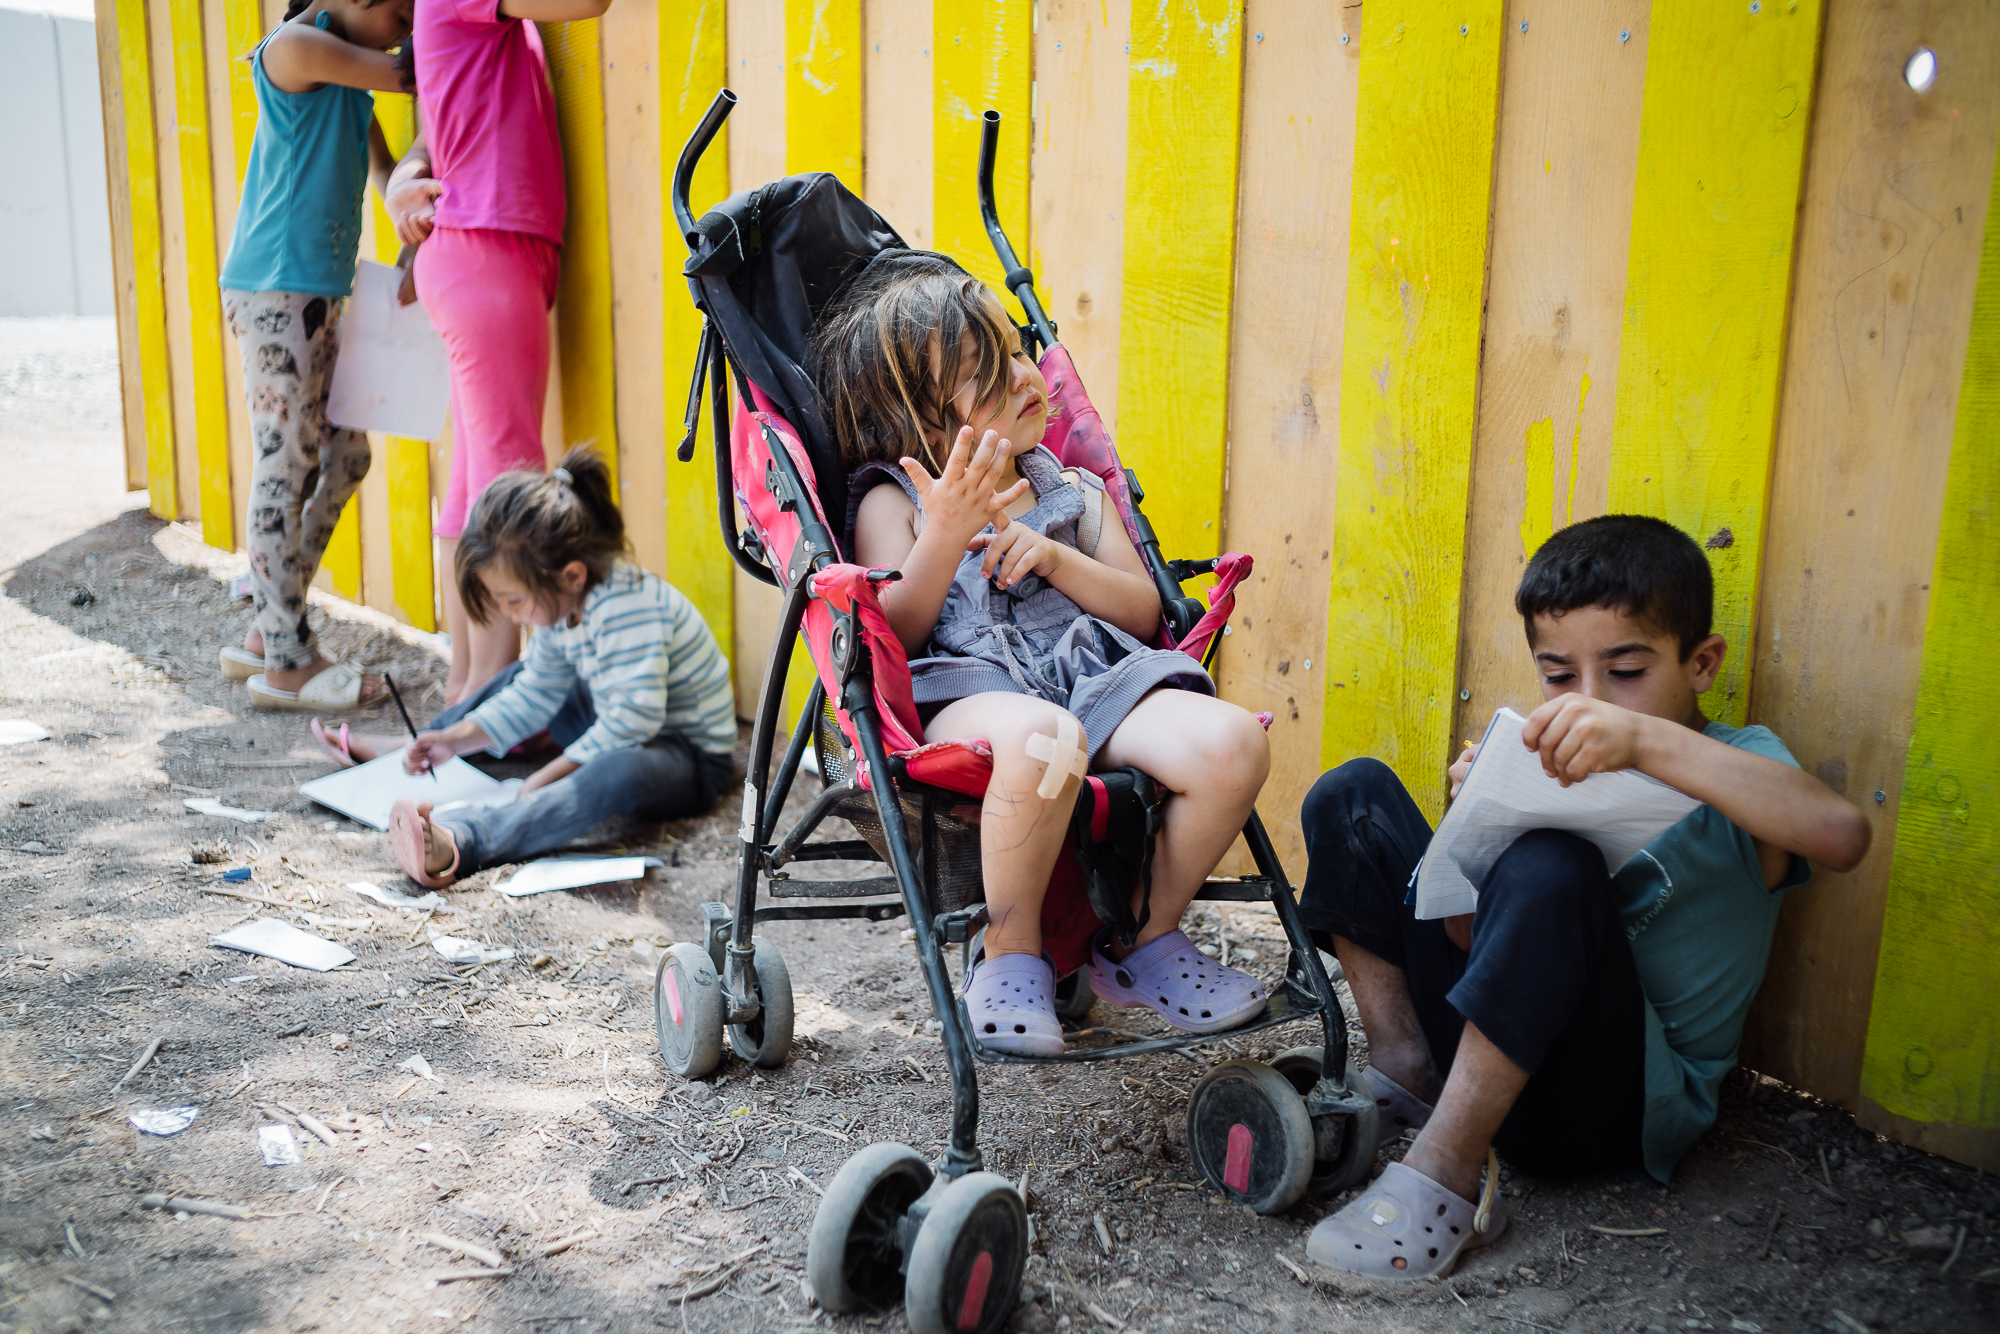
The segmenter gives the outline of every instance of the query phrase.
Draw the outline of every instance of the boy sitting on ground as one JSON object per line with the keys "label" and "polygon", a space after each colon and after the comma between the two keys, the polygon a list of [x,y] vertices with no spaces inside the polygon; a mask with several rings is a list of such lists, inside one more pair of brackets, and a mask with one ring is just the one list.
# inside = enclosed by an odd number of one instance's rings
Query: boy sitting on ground
{"label": "boy sitting on ground", "polygon": [[[1744,1020],[1762,977],[1783,893],[1810,879],[1809,861],[1846,871],[1865,855],[1872,830],[1859,809],[1800,769],[1781,741],[1763,726],[1735,728],[1704,718],[1698,697],[1714,682],[1727,646],[1711,629],[1713,582],[1704,553],[1685,534],[1654,518],[1606,515],[1555,533],[1530,560],[1515,596],[1546,700],[1526,721],[1521,738],[1565,787],[1592,774],[1634,768],[1705,802],[1612,875],[1596,845],[1574,834],[1542,829],[1522,836],[1492,866],[1474,914],[1419,922],[1405,894],[1432,832],[1406,790],[1380,761],[1357,759],[1321,776],[1301,814],[1310,863],[1300,906],[1307,925],[1332,937],[1370,1043],[1363,1079],[1381,1109],[1384,1144],[1411,1126],[1422,1130],[1406,1156],[1313,1230],[1307,1252],[1319,1264],[1376,1278],[1414,1280],[1450,1273],[1464,1249],[1495,1240],[1507,1221],[1496,1205],[1483,1233],[1473,1225],[1489,1144],[1529,1173],[1564,1176],[1635,1165],[1664,1184],[1684,1150],[1716,1120],[1718,1085],[1735,1060]],[[1477,749],[1470,746],[1448,772],[1455,797]]]}

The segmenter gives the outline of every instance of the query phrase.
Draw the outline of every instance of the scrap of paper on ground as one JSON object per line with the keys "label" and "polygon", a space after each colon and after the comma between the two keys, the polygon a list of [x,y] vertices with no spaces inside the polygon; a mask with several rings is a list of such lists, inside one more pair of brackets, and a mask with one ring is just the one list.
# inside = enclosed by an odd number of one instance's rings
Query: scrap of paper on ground
{"label": "scrap of paper on ground", "polygon": [[496,891],[508,897],[520,897],[559,890],[642,879],[649,868],[663,867],[665,863],[656,857],[630,856],[605,858],[564,858],[540,860],[523,866],[508,880],[494,886]]}
{"label": "scrap of paper on ground", "polygon": [[279,960],[296,967],[323,972],[354,960],[356,956],[346,948],[276,919],[267,917],[256,919],[212,939],[212,945]]}

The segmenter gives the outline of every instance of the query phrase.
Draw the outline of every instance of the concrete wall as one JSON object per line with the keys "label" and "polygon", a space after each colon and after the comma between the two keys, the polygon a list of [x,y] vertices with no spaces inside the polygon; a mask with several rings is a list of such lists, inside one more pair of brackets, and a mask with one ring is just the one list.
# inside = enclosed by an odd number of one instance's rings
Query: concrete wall
{"label": "concrete wall", "polygon": [[0,269],[0,316],[113,313],[112,262],[94,27],[91,21],[34,10],[0,8],[0,251],[10,258]]}

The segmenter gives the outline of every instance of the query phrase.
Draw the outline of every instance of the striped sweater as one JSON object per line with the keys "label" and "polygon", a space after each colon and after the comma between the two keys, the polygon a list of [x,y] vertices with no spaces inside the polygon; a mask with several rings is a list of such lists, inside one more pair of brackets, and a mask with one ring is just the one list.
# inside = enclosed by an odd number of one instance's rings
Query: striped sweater
{"label": "striped sweater", "polygon": [[578,765],[616,750],[643,745],[664,731],[679,732],[701,750],[726,758],[734,752],[737,728],[728,666],[709,627],[684,595],[654,574],[622,562],[587,594],[575,621],[535,630],[529,639],[522,670],[510,685],[468,715],[493,740],[489,752],[499,757],[549,723],[579,680],[586,686],[596,721],[563,754]]}

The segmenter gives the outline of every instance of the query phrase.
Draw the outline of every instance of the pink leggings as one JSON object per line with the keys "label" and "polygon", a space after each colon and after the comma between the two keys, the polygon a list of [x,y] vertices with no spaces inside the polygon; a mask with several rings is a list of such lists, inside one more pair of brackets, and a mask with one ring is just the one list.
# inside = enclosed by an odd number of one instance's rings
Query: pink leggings
{"label": "pink leggings", "polygon": [[550,363],[548,312],[555,298],[560,253],[557,246],[542,238],[511,231],[458,229],[439,226],[416,252],[416,280],[424,307],[447,347],[450,365],[450,410],[453,427],[453,456],[446,494],[434,531],[439,538],[456,539],[462,534],[469,508],[495,476],[510,470],[543,470],[542,418]]}

